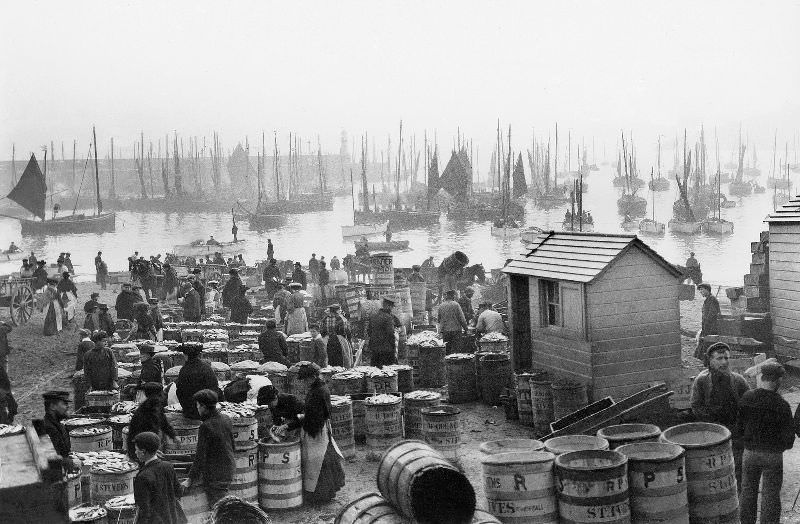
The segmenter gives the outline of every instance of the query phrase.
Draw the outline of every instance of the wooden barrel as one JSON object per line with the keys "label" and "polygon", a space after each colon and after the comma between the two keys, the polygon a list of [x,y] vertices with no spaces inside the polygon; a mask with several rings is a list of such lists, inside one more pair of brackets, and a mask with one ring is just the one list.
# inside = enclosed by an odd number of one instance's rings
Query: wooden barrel
{"label": "wooden barrel", "polygon": [[194,455],[196,451],[198,438],[198,432],[201,422],[197,420],[190,419],[180,414],[176,414],[175,418],[170,421],[176,435],[175,440],[165,436],[163,440],[163,452],[165,456],[178,455]]}
{"label": "wooden barrel", "polygon": [[609,443],[609,447],[613,450],[620,446],[640,442],[657,442],[661,434],[661,430],[658,426],[651,424],[622,424],[605,427],[597,431],[597,436],[606,439]]}
{"label": "wooden barrel", "polygon": [[371,450],[381,451],[403,438],[403,429],[401,413],[401,397],[392,395],[383,395],[366,398],[365,404],[366,443]]}
{"label": "wooden barrel", "polygon": [[133,463],[128,471],[112,471],[93,467],[90,471],[91,500],[93,504],[103,505],[107,501],[112,498],[132,494],[133,492],[133,481],[136,475],[138,469]]}
{"label": "wooden barrel", "polygon": [[71,430],[69,434],[72,452],[87,452],[108,450],[111,451],[113,446],[112,435],[112,431],[110,427],[106,426],[102,426],[98,428],[83,428]]}
{"label": "wooden barrel", "polygon": [[447,382],[448,388],[448,399],[450,403],[462,403],[475,401],[478,397],[478,392],[475,374],[474,354],[454,353],[445,357]]}
{"label": "wooden barrel", "polygon": [[357,498],[342,508],[335,519],[333,524],[407,524],[407,521],[399,514],[396,511],[387,500],[377,493],[370,493]]}
{"label": "wooden barrel", "polygon": [[290,509],[302,506],[303,500],[303,479],[301,469],[301,446],[299,441],[272,443],[262,439],[259,444],[258,479],[258,505],[265,510]]}
{"label": "wooden barrel", "polygon": [[342,307],[348,312],[350,317],[355,317],[357,314],[362,300],[366,299],[366,287],[362,284],[352,284],[352,283],[347,286],[344,295]]}
{"label": "wooden barrel", "polygon": [[410,293],[412,310],[414,315],[426,312],[427,294],[427,284],[424,282],[409,282],[408,286]]}
{"label": "wooden barrel", "polygon": [[383,456],[378,469],[377,480],[378,489],[385,498],[406,517],[417,522],[465,522],[472,518],[475,508],[475,492],[469,481],[462,473],[428,445],[420,441],[410,440],[394,444]]}
{"label": "wooden barrel", "polygon": [[471,524],[501,524],[501,521],[499,520],[490,513],[476,508]]}
{"label": "wooden barrel", "polygon": [[420,350],[420,346],[416,344],[406,344],[406,362],[412,369],[412,379],[415,386],[420,386],[420,364],[419,360]]}
{"label": "wooden barrel", "polygon": [[268,435],[268,432],[273,423],[272,418],[272,413],[268,405],[258,405],[255,410],[255,416],[258,427],[258,436],[264,436]]}
{"label": "wooden barrel", "polygon": [[633,523],[655,522],[665,524],[689,524],[689,512],[685,463],[685,453],[682,447],[672,444],[657,442],[639,442],[620,446],[615,450],[628,457],[628,473],[631,514]]}
{"label": "wooden barrel", "polygon": [[85,405],[85,396],[88,391],[89,386],[88,381],[85,377],[84,372],[81,370],[75,374],[72,380],[73,390],[73,409],[77,410]]}
{"label": "wooden barrel", "polygon": [[[128,504],[123,500],[117,502],[113,500],[110,500],[105,503],[104,507],[107,512],[107,516],[109,524],[136,524],[137,510],[137,506],[135,504]],[[125,499],[125,497],[120,498]]]}
{"label": "wooden barrel", "polygon": [[566,380],[560,380],[552,382],[553,414],[554,420],[558,420],[588,405],[588,399],[585,385],[577,382]]}
{"label": "wooden barrel", "polygon": [[332,409],[330,414],[331,428],[332,435],[344,458],[350,458],[355,456],[354,424],[353,417],[353,405],[350,397],[331,395],[331,405]]}
{"label": "wooden barrel", "polygon": [[418,367],[419,365],[418,381],[415,376],[414,381],[418,387],[437,388],[446,385],[446,372],[444,359],[446,354],[446,350],[445,346],[419,346]]}
{"label": "wooden barrel", "polygon": [[367,375],[367,393],[372,393],[376,394],[385,393],[396,393],[399,391],[398,376],[396,372],[392,370],[383,369],[374,371]]}
{"label": "wooden barrel", "polygon": [[331,393],[338,395],[353,395],[362,393],[362,387],[364,379],[364,374],[360,372],[351,370],[348,370],[343,372],[334,374],[331,378]]}
{"label": "wooden barrel", "polygon": [[123,453],[127,453],[128,447],[127,445],[130,428],[131,427],[127,426],[122,428],[121,433],[121,448],[120,448]]}
{"label": "wooden barrel", "polygon": [[556,488],[561,522],[574,523],[626,524],[631,522],[628,488],[627,465],[627,456],[615,451],[605,450],[584,450],[570,452],[557,456],[555,460]]}
{"label": "wooden barrel", "polygon": [[452,461],[457,461],[459,457],[460,437],[461,433],[460,410],[451,406],[440,405],[434,407],[424,408],[420,411],[422,419],[422,431],[425,442],[446,458]]}
{"label": "wooden barrel", "polygon": [[397,373],[397,390],[401,393],[408,393],[414,390],[413,370],[412,366],[401,364],[384,366],[384,369],[391,369]]}
{"label": "wooden barrel", "polygon": [[237,497],[248,502],[256,503],[258,498],[258,447],[257,443],[253,442],[246,448],[237,449],[234,451],[235,467],[232,482],[229,489],[229,494]]}
{"label": "wooden barrel", "polygon": [[112,448],[115,450],[122,450],[124,442],[123,439],[123,429],[129,426],[132,415],[128,414],[120,415],[113,416],[108,419],[108,422],[112,430]]}
{"label": "wooden barrel", "polygon": [[438,406],[441,402],[441,396],[439,393],[426,391],[414,391],[404,396],[403,400],[404,408],[404,430],[406,439],[423,439],[421,410],[424,408]]}
{"label": "wooden barrel", "polygon": [[498,353],[489,353],[480,357],[481,379],[481,390],[483,401],[488,405],[496,406],[501,404],[500,396],[503,394],[503,390],[510,385],[512,374],[512,368],[509,355]]}
{"label": "wooden barrel", "polygon": [[550,375],[546,373],[541,373],[530,378],[531,394],[533,425],[536,433],[542,435],[550,433],[550,425],[553,421],[553,401]]}
{"label": "wooden barrel", "polygon": [[512,452],[489,455],[482,457],[483,482],[488,511],[506,523],[558,523],[558,516],[553,476],[553,465],[555,457],[551,452],[531,451],[529,452]]}
{"label": "wooden barrel", "polygon": [[517,452],[526,452],[543,451],[545,447],[541,441],[532,439],[503,439],[480,443],[479,450],[483,453],[489,455],[502,453]]}
{"label": "wooden barrel", "polygon": [[709,522],[722,523],[739,522],[739,505],[732,450],[730,431],[723,426],[711,423],[697,422],[674,426],[662,431],[661,441],[682,446],[686,452],[685,456],[690,522],[694,523]]}
{"label": "wooden barrel", "polygon": [[549,439],[544,442],[546,450],[558,456],[562,454],[575,451],[594,450],[609,450],[609,442],[602,437],[586,435],[566,435]]}
{"label": "wooden barrel", "polygon": [[396,300],[395,308],[393,311],[403,325],[409,330],[413,316],[412,300],[410,290],[406,285],[395,289],[394,295]]}
{"label": "wooden barrel", "polygon": [[195,486],[185,491],[180,500],[181,505],[188,520],[189,524],[205,524],[207,516],[210,509],[208,497],[202,486]]}
{"label": "wooden barrel", "polygon": [[248,449],[259,440],[258,433],[258,420],[254,417],[240,417],[231,419],[235,449],[240,450]]}
{"label": "wooden barrel", "polygon": [[72,508],[83,503],[81,481],[81,475],[80,471],[75,473],[66,475],[64,479],[64,493],[66,508]]}
{"label": "wooden barrel", "polygon": [[519,373],[515,375],[516,385],[516,391],[518,414],[520,423],[525,426],[533,426],[533,416],[531,396],[531,388],[530,379],[533,375],[530,373]]}
{"label": "wooden barrel", "polygon": [[394,286],[394,279],[393,256],[387,253],[377,253],[370,256],[371,276],[370,282],[372,285],[385,286]]}
{"label": "wooden barrel", "polygon": [[97,390],[99,391],[90,391],[85,394],[85,403],[86,407],[92,408],[96,411],[109,413],[111,406],[120,401],[119,390],[103,391]]}

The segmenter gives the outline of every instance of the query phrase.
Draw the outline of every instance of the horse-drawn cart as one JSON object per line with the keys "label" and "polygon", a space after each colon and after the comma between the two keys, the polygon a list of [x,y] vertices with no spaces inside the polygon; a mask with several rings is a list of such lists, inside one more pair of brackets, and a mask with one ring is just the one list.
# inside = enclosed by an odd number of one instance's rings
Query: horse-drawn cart
{"label": "horse-drawn cart", "polygon": [[6,276],[0,276],[0,308],[8,307],[12,324],[16,326],[25,324],[32,317],[35,307],[35,301],[33,289],[31,285],[32,278],[25,278]]}

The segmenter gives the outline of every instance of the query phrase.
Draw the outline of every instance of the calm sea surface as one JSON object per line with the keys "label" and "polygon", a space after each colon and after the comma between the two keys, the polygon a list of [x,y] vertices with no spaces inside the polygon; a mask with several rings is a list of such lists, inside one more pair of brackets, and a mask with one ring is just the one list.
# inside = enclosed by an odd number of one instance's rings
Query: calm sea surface
{"label": "calm sea surface", "polygon": [[[70,251],[80,280],[93,279],[93,258],[98,250],[102,250],[112,272],[127,269],[126,258],[136,250],[145,255],[169,252],[174,245],[207,238],[211,233],[220,241],[231,240],[231,215],[226,213],[200,213],[194,214],[175,214],[118,212],[115,233],[77,235],[61,237],[21,237],[18,220],[0,218],[0,248],[5,249],[12,240],[25,249],[54,262],[60,252]],[[766,229],[765,216],[773,210],[772,191],[738,200],[736,208],[723,209],[723,217],[735,223],[735,234],[725,237],[702,235],[691,237],[673,235],[668,231],[664,237],[641,237],[670,262],[683,264],[691,251],[695,251],[707,281],[726,285],[742,285],[742,276],[749,271],[751,241],[758,241],[760,231]],[[242,252],[247,262],[265,258],[267,237],[276,245],[276,258],[307,261],[313,252],[329,260],[334,255],[341,257],[354,250],[353,245],[343,243],[340,226],[352,224],[352,201],[348,196],[335,199],[333,211],[289,216],[285,226],[277,230],[258,232],[249,230],[246,220],[238,221],[240,239],[245,239]],[[443,214],[438,225],[422,229],[395,233],[393,239],[410,241],[410,250],[394,253],[395,265],[407,267],[432,255],[437,263],[457,249],[465,252],[473,263],[482,262],[487,269],[502,267],[506,258],[522,253],[524,249],[518,238],[505,240],[490,236],[490,223],[451,222]],[[616,203],[620,190],[612,186],[613,171],[606,166],[584,178],[589,187],[584,197],[584,206],[595,218],[595,231],[607,233],[622,232]],[[537,209],[528,201],[525,226],[533,225],[546,229],[559,227],[568,204],[548,211]],[[671,216],[672,203],[676,200],[677,188],[673,179],[671,191],[655,193],[655,219],[666,224]],[[17,270],[19,263],[0,263],[0,275]],[[638,193],[648,199],[648,217],[652,216],[653,195],[645,188]],[[760,183],[766,186],[766,175],[762,175]]]}

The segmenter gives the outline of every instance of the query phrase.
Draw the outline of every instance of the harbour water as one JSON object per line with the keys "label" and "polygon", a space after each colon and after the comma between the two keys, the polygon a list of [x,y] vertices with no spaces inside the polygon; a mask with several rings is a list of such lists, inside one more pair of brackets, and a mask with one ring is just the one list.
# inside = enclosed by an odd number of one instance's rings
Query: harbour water
{"label": "harbour water", "polygon": [[[12,240],[27,251],[34,250],[39,258],[55,261],[60,252],[71,252],[79,280],[93,279],[93,259],[97,251],[102,251],[111,271],[127,270],[126,258],[136,250],[145,255],[170,252],[175,244],[185,244],[214,235],[220,241],[231,241],[231,213],[207,213],[200,210],[194,214],[175,214],[118,212],[115,233],[74,235],[62,237],[21,237],[18,220],[0,218],[0,245],[4,250]],[[691,237],[667,233],[661,237],[642,236],[644,241],[672,263],[683,264],[691,251],[696,253],[707,281],[728,286],[742,285],[742,276],[749,272],[750,242],[758,240],[760,231],[767,229],[764,220],[773,207],[772,191],[737,200],[737,207],[722,210],[723,218],[735,223],[733,235],[718,237],[703,234]],[[332,211],[289,216],[286,225],[280,229],[261,232],[252,231],[243,217],[237,218],[243,255],[247,263],[266,258],[266,239],[271,238],[276,247],[276,258],[307,262],[312,252],[329,260],[334,254],[340,258],[355,251],[353,244],[343,242],[340,226],[352,224],[352,201],[350,197],[337,197]],[[518,238],[501,239],[490,235],[490,223],[451,221],[443,214],[438,225],[416,230],[395,232],[393,239],[411,241],[409,250],[394,253],[395,265],[407,267],[432,255],[437,263],[456,250],[463,250],[470,258],[471,263],[482,263],[487,270],[501,267],[507,258],[524,252],[525,248]],[[584,196],[584,208],[592,213],[596,233],[622,233],[616,202],[621,190],[613,187],[614,170],[606,166],[586,177],[588,191]],[[545,229],[559,229],[569,203],[550,210],[536,209],[529,200],[524,226],[535,226]],[[672,204],[677,198],[677,188],[673,178],[670,191],[655,193],[655,219],[666,224],[672,215]],[[19,262],[0,263],[0,275],[17,271]],[[644,187],[638,193],[648,199],[648,217],[652,217],[653,194]],[[766,175],[759,182],[766,185]]]}

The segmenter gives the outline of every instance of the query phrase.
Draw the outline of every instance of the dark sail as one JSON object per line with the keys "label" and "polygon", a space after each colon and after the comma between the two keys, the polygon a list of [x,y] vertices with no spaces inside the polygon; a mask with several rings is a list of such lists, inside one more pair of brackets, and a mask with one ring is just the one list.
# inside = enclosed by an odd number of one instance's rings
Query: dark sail
{"label": "dark sail", "polygon": [[17,184],[6,197],[15,202],[36,216],[43,219],[45,218],[46,193],[47,189],[46,182],[34,154],[33,153],[24,171]]}
{"label": "dark sail", "polygon": [[527,193],[527,183],[525,177],[522,159],[520,152],[513,173],[513,197],[516,198]]}
{"label": "dark sail", "polygon": [[452,196],[457,202],[465,202],[468,198],[472,184],[472,168],[466,150],[462,148],[459,152],[453,151],[450,159],[439,180],[440,187]]}

